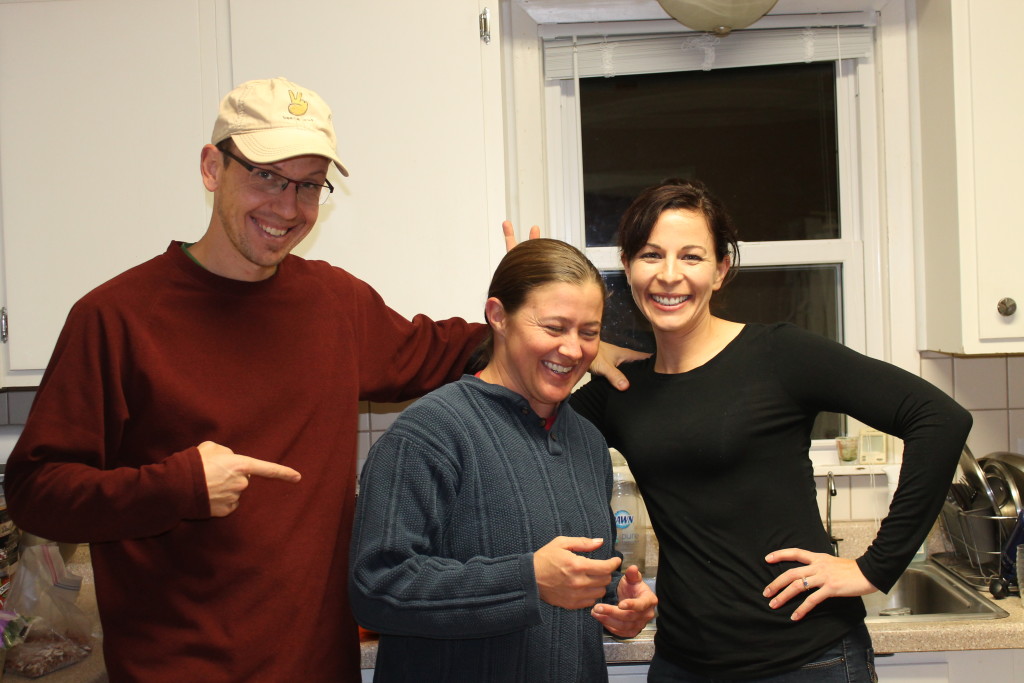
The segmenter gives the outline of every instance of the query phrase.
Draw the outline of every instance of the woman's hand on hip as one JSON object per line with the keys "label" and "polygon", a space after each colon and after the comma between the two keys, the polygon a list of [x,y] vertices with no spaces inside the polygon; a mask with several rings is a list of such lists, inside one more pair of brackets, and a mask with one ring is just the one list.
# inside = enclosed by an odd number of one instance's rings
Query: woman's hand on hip
{"label": "woman's hand on hip", "polygon": [[795,567],[784,572],[769,584],[763,592],[764,597],[770,598],[769,607],[777,609],[802,593],[808,594],[790,617],[793,621],[800,620],[819,604],[831,597],[858,597],[878,590],[866,579],[855,560],[837,557],[826,553],[816,553],[797,548],[788,548],[770,553],[765,559],[770,564],[786,561],[803,563],[802,567]]}

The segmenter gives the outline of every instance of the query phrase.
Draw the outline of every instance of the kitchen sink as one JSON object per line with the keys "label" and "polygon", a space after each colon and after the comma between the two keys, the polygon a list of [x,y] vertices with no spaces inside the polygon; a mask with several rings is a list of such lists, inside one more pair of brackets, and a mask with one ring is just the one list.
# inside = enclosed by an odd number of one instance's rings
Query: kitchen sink
{"label": "kitchen sink", "polygon": [[863,597],[867,612],[867,623],[939,621],[975,619],[994,619],[1007,617],[1008,613],[983,596],[980,592],[970,587],[937,564],[928,560],[913,562],[901,576],[888,594],[877,592]]}

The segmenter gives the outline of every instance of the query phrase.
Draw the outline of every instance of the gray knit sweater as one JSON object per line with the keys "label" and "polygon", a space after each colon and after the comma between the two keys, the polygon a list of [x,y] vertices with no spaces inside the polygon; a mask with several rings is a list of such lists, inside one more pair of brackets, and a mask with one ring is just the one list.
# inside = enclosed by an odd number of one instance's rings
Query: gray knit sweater
{"label": "gray knit sweater", "polygon": [[610,510],[611,468],[606,444],[599,432],[564,403],[549,433],[521,395],[466,375],[460,381],[438,389],[407,408],[391,428],[374,444],[362,473],[351,556],[350,597],[356,618],[364,627],[381,633],[374,681],[557,682],[599,682],[607,679],[602,647],[602,626],[585,610],[565,610],[540,601],[533,568],[533,552],[559,535],[604,538],[604,546],[587,556],[604,559],[613,555],[614,527]]}

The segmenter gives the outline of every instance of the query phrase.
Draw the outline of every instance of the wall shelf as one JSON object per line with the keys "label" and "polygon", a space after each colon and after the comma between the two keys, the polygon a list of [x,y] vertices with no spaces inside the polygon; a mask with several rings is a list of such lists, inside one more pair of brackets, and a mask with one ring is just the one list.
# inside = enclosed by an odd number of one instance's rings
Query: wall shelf
{"label": "wall shelf", "polygon": [[888,475],[892,473],[898,473],[900,465],[896,464],[872,465],[850,464],[815,464],[813,467],[814,476],[826,476],[830,471],[836,476],[879,475]]}

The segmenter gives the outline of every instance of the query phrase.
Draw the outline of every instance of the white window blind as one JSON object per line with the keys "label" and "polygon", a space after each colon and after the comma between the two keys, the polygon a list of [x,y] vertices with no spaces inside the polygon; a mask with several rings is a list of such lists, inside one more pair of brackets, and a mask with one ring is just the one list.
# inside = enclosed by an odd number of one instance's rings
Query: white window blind
{"label": "white window blind", "polygon": [[721,39],[710,34],[690,32],[667,35],[624,35],[593,37],[558,38],[544,41],[544,71],[546,80],[555,80],[591,77],[610,77],[619,75],[698,70],[803,62],[867,58],[872,54],[873,30],[868,27],[833,27],[736,31]]}

